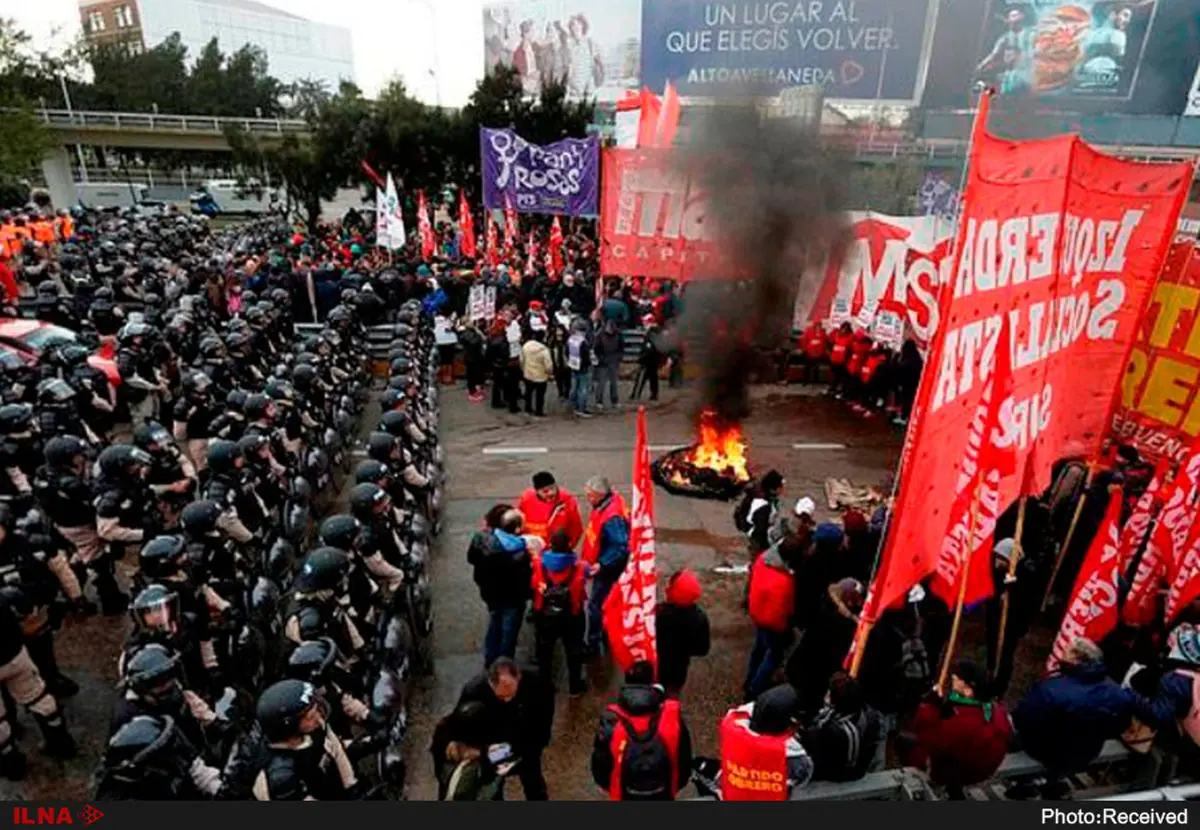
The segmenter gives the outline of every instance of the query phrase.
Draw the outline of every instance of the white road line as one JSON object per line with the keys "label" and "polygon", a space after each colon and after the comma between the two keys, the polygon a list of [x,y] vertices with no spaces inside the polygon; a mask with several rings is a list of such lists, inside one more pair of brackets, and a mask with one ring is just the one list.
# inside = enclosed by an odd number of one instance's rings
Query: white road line
{"label": "white road line", "polygon": [[847,448],[845,444],[837,443],[799,443],[791,445],[794,450],[841,450]]}
{"label": "white road line", "polygon": [[648,448],[651,452],[667,452],[686,447],[690,445],[684,444],[676,444],[672,445],[649,445]]}
{"label": "white road line", "polygon": [[523,455],[546,454],[550,451],[545,447],[487,447],[482,449],[482,453],[486,455]]}

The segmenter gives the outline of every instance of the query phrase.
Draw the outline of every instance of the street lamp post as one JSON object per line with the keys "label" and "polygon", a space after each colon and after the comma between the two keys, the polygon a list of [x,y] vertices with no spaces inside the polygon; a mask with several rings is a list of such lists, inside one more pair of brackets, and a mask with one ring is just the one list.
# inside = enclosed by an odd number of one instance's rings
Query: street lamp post
{"label": "street lamp post", "polygon": [[440,68],[439,29],[437,13],[434,5],[433,0],[416,0],[429,12],[433,33],[433,39],[434,55],[431,68],[427,71],[435,80],[435,99],[439,110],[442,105],[440,82]]}

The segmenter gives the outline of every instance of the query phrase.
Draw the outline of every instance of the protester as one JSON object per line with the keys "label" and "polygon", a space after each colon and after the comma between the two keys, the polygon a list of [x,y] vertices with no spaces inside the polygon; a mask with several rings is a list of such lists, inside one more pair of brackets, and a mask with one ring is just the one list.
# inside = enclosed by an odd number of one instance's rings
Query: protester
{"label": "protester", "polygon": [[593,746],[591,769],[593,780],[614,801],[656,801],[673,800],[690,778],[692,766],[691,738],[677,699],[669,698],[661,686],[654,685],[654,666],[644,660],[631,666],[615,703],[609,704],[600,719]]}
{"label": "protester", "polygon": [[601,648],[603,640],[602,614],[604,602],[624,570],[628,562],[630,533],[628,511],[621,495],[614,491],[606,477],[593,477],[585,486],[585,493],[591,509],[582,547],[582,559],[588,566],[591,580],[587,603],[587,624],[585,644],[588,653],[595,654]]}
{"label": "protester", "polygon": [[496,505],[487,515],[485,529],[474,536],[468,550],[468,562],[474,569],[473,577],[480,591],[481,598],[488,607],[489,622],[484,645],[484,664],[489,667],[497,658],[514,656],[531,584],[531,556],[541,550],[541,541],[539,537],[521,535],[523,519],[519,511],[507,505]]}
{"label": "protester", "polygon": [[799,645],[789,657],[785,670],[788,681],[800,691],[803,712],[811,715],[819,709],[826,695],[830,679],[841,665],[853,641],[864,599],[864,587],[855,580],[847,578],[829,586]]}
{"label": "protester", "polygon": [[545,417],[545,401],[548,384],[554,374],[554,367],[551,352],[545,344],[545,329],[532,333],[521,349],[520,361],[522,373],[525,383],[525,413],[540,417]]}
{"label": "protester", "polygon": [[655,316],[651,314],[643,316],[642,321],[645,331],[641,352],[638,357],[638,372],[631,396],[632,400],[640,400],[643,388],[648,385],[651,403],[657,401],[659,396],[659,373],[663,359],[663,345],[660,331]]}
{"label": "protester", "polygon": [[459,342],[463,351],[468,397],[472,403],[480,403],[484,398],[483,387],[485,382],[486,364],[486,341],[480,326],[480,320],[467,319],[458,333]]}
{"label": "protester", "polygon": [[574,549],[579,543],[583,534],[583,526],[577,501],[573,495],[559,487],[553,474],[547,471],[535,473],[532,479],[532,486],[523,492],[518,507],[524,518],[524,533],[538,537],[548,544],[556,531],[563,530],[567,535],[569,549]]}
{"label": "protester", "polygon": [[549,550],[533,557],[532,578],[532,607],[536,639],[536,661],[539,669],[547,679],[553,679],[553,656],[555,643],[562,642],[567,665],[569,695],[577,696],[586,692],[586,684],[583,678],[583,644],[585,625],[584,607],[585,595],[585,568],[573,551],[566,531],[558,530],[553,533]]}
{"label": "protester", "polygon": [[794,688],[786,683],[765,691],[756,700],[728,711],[720,725],[721,768],[720,779],[722,801],[770,801],[787,800],[796,789],[808,783],[813,775],[813,762],[799,738],[796,720],[800,700]]}
{"label": "protester", "polygon": [[624,339],[616,322],[611,319],[606,319],[600,332],[596,337],[593,345],[596,359],[595,366],[595,402],[597,411],[603,411],[604,392],[608,388],[610,408],[616,411],[619,406],[619,373],[624,354]]}
{"label": "protester", "polygon": [[656,631],[658,662],[658,680],[669,696],[679,697],[686,683],[691,659],[708,655],[710,648],[710,627],[707,615],[697,604],[702,594],[699,579],[691,569],[684,568],[671,574],[666,583],[665,601],[656,605]]}
{"label": "protester", "polygon": [[878,746],[884,739],[879,713],[864,702],[858,682],[843,671],[837,671],[830,680],[827,703],[802,733],[801,740],[813,761],[813,780],[836,781],[852,781],[862,778],[867,772],[876,756]]}
{"label": "protester", "polygon": [[[994,670],[990,694],[998,697],[1004,695],[1012,677],[1017,648],[1028,631],[1040,609],[1044,580],[1039,579],[1037,558],[1022,554],[1010,581],[1009,572],[1014,554],[1014,539],[997,537],[992,556],[993,594],[987,605],[986,612],[988,659]],[[1005,619],[1004,639],[1002,644],[998,642],[1001,618]],[[1007,597],[1007,617],[1004,609]]]}
{"label": "protester", "polygon": [[749,615],[755,627],[755,638],[743,687],[744,701],[751,701],[772,685],[775,672],[782,663],[792,640],[792,616],[795,605],[795,574],[791,564],[800,553],[797,538],[789,535],[758,556],[751,567],[747,589]]}
{"label": "protester", "polygon": [[[548,800],[548,792],[542,768],[542,753],[550,741],[554,712],[554,689],[534,669],[522,669],[511,658],[501,657],[492,662],[487,670],[466,683],[461,691],[457,708],[475,702],[484,706],[482,736],[488,748],[489,761],[495,768],[515,773],[519,779],[527,801]],[[496,797],[501,798],[504,790],[500,787]]]}
{"label": "protester", "polygon": [[1002,703],[994,701],[988,691],[989,683],[986,673],[970,661],[959,661],[951,674],[949,691],[945,698],[930,697],[921,703],[905,729],[901,743],[903,763],[929,773],[932,783],[945,789],[952,799],[964,798],[963,788],[985,781],[995,773],[1007,754],[1012,732],[1008,715]]}
{"label": "protester", "polygon": [[431,748],[434,760],[434,774],[438,781],[438,801],[478,801],[494,799],[502,789],[504,781],[488,760],[488,746],[486,736],[488,710],[483,702],[473,700],[458,706],[437,724]]}
{"label": "protester", "polygon": [[575,416],[585,418],[590,416],[588,408],[591,392],[591,381],[593,342],[589,335],[587,321],[578,317],[571,325],[571,331],[565,345],[566,364],[571,373],[571,384],[569,397]]}
{"label": "protester", "polygon": [[778,519],[780,501],[785,482],[782,475],[776,470],[770,470],[763,477],[759,483],[747,489],[734,513],[734,525],[747,535],[750,554],[755,556],[770,547],[769,533]]}

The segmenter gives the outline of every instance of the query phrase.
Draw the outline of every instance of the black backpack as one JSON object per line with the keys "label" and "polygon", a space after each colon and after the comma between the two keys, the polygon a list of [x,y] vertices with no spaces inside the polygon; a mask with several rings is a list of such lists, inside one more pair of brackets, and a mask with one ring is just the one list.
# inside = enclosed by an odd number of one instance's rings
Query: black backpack
{"label": "black backpack", "polygon": [[748,489],[735,509],[733,516],[733,520],[736,528],[743,533],[751,531],[750,513],[753,502],[758,494],[752,489]]}
{"label": "black backpack", "polygon": [[670,754],[658,732],[661,711],[651,718],[645,731],[639,733],[631,722],[622,715],[616,714],[618,719],[624,727],[626,743],[620,759],[621,799],[633,801],[656,800],[669,800],[673,799],[674,769]]}
{"label": "black backpack", "polygon": [[571,586],[576,569],[580,566],[576,562],[571,569],[570,576],[561,583],[551,581],[544,565],[541,565],[543,581],[545,586],[542,592],[542,604],[540,613],[545,616],[557,617],[570,615],[573,611],[573,606],[571,594]]}

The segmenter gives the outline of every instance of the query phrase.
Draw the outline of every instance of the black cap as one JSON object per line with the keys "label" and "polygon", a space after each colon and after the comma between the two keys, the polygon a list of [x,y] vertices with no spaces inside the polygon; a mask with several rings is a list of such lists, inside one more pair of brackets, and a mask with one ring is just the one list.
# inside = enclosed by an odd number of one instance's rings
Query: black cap
{"label": "black cap", "polygon": [[552,473],[546,471],[542,471],[534,474],[532,478],[532,484],[534,489],[541,489],[553,486],[557,483]]}

